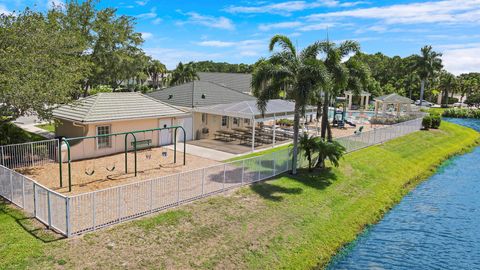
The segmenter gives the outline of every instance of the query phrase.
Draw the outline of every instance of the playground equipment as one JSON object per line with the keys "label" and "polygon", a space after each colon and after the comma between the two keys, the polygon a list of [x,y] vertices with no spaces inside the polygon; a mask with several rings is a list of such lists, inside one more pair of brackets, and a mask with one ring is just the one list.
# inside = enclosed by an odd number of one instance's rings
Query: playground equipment
{"label": "playground equipment", "polygon": [[[150,132],[152,135],[154,131],[170,130],[174,129],[174,136],[173,140],[174,148],[174,164],[177,160],[177,132],[179,128],[183,131],[183,141],[186,142],[186,136],[185,129],[181,126],[169,126],[171,127],[166,127],[117,133],[70,138],[61,138],[60,145],[65,145],[67,152],[68,187],[70,193],[72,190],[71,161],[71,146],[70,142],[78,140],[95,139],[103,137],[111,138],[112,136],[116,139],[114,144],[116,148],[116,142],[117,136],[124,136],[125,173],[128,173],[128,137],[132,136],[133,140],[130,145],[133,147],[134,159],[134,175],[137,176],[137,153],[138,147],[142,148],[146,147],[151,150],[152,146],[152,139],[145,139],[145,133]],[[62,162],[62,147],[58,147],[59,155],[59,165],[60,187],[63,187]],[[94,162],[92,165],[86,166],[84,170],[85,174],[92,176],[95,172]],[[117,168],[115,162],[105,167],[109,171],[113,171]],[[184,142],[183,157],[183,165],[186,165],[186,145]],[[144,134],[143,140],[138,140],[135,134],[142,133]],[[166,148],[162,145],[162,156],[167,157]],[[85,144],[83,144],[83,154],[85,158]],[[110,140],[106,143],[112,145]],[[113,151],[117,151],[115,147]],[[151,159],[151,152],[150,157]]]}
{"label": "playground equipment", "polygon": [[[346,114],[346,98],[344,97],[337,97],[335,101],[334,109],[333,114],[333,120],[332,125],[333,127],[344,128],[346,119],[345,120]],[[342,106],[342,110],[339,109],[340,104]]]}

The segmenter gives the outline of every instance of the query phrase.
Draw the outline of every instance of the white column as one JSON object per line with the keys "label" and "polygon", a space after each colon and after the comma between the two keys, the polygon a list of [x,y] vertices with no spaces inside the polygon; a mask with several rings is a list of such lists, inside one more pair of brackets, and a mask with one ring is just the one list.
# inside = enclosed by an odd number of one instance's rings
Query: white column
{"label": "white column", "polygon": [[365,98],[362,94],[360,97],[360,108],[364,107],[363,106],[364,98]]}
{"label": "white column", "polygon": [[366,102],[365,109],[368,109],[369,101],[369,95],[367,95],[366,98]]}
{"label": "white column", "polygon": [[397,117],[400,117],[401,105],[402,104],[397,104]]}
{"label": "white column", "polygon": [[378,108],[379,110],[378,105],[379,102],[377,101],[375,101],[375,107],[374,112],[375,110],[375,116],[379,115],[378,114]]}
{"label": "white column", "polygon": [[352,97],[353,95],[349,93],[348,95],[347,93],[348,99],[348,109],[351,110],[352,106]]}
{"label": "white column", "polygon": [[252,149],[252,153],[255,149],[255,133],[256,129],[255,131],[256,122],[254,118],[252,120],[252,143],[251,147]]}

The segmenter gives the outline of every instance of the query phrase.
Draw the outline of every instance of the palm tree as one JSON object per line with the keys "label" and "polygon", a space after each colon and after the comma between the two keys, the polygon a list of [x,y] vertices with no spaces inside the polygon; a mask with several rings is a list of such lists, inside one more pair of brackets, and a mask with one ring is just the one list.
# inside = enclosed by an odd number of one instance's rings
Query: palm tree
{"label": "palm tree", "polygon": [[360,48],[359,44],[354,41],[347,41],[343,42],[338,46],[334,43],[327,40],[318,44],[319,50],[325,54],[324,61],[328,74],[328,81],[323,89],[323,95],[324,97],[321,128],[321,138],[325,139],[328,132],[328,138],[330,141],[332,137],[330,127],[328,120],[328,108],[332,97],[336,96],[347,87],[348,81],[348,70],[344,63],[342,63],[342,59],[348,55],[355,52],[359,52]]}
{"label": "palm tree", "polygon": [[432,46],[424,46],[421,50],[421,55],[414,55],[414,59],[413,68],[415,69],[421,80],[420,101],[420,106],[422,106],[424,96],[425,86],[425,82],[434,75],[434,73],[441,70],[443,66],[442,67],[441,53],[438,53],[432,50]]}
{"label": "palm tree", "polygon": [[339,162],[346,150],[346,148],[336,141],[326,141],[322,139],[318,139],[317,142],[317,146],[316,150],[317,150],[319,155],[318,160],[316,166],[318,168],[325,168],[325,160],[329,160],[335,167],[339,167]]}
{"label": "palm tree", "polygon": [[163,77],[163,76],[167,71],[166,66],[158,60],[151,60],[148,65],[147,70],[148,75],[149,75],[152,80],[153,85],[154,89],[158,89],[159,87],[160,81]]}
{"label": "palm tree", "polygon": [[455,89],[457,86],[457,78],[452,74],[446,71],[442,71],[440,75],[439,86],[439,87],[442,91],[443,95],[442,96],[442,107],[448,107],[448,102],[449,98],[448,95],[450,91],[453,95]]}
{"label": "palm tree", "polygon": [[169,85],[177,85],[187,83],[199,78],[196,72],[196,69],[194,63],[192,62],[189,63],[184,65],[181,61],[177,66],[175,70],[172,72]]}
{"label": "palm tree", "polygon": [[312,157],[313,153],[317,150],[317,138],[313,136],[309,136],[308,133],[304,132],[302,136],[300,136],[299,143],[299,149],[303,151],[304,152],[308,162],[308,170],[312,172],[313,166],[313,161]]}
{"label": "palm tree", "polygon": [[263,61],[257,65],[253,73],[252,84],[253,92],[257,99],[257,105],[260,111],[265,112],[267,102],[271,99],[279,98],[282,93],[286,98],[295,102],[294,121],[294,126],[292,168],[292,174],[296,174],[300,117],[305,114],[305,108],[317,88],[321,85],[326,83],[327,79],[327,74],[323,64],[317,57],[320,47],[320,43],[316,42],[304,49],[298,54],[296,48],[288,37],[281,35],[276,35],[270,40],[269,49],[271,53],[278,44],[280,51],[272,54],[267,60]]}
{"label": "palm tree", "polygon": [[[371,71],[368,65],[359,60],[355,58],[350,58],[345,64],[347,68],[348,72],[347,89],[354,92],[355,95],[359,96],[363,92],[367,92],[369,87],[373,82],[374,78],[371,75]],[[365,104],[365,109],[368,109],[368,104]]]}

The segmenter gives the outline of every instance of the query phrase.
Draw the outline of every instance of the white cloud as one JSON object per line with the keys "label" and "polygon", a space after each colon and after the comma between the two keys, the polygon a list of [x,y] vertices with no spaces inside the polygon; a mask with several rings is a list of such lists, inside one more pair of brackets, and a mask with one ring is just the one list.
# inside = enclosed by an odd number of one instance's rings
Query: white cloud
{"label": "white cloud", "polygon": [[233,23],[230,19],[227,18],[222,16],[218,17],[202,15],[196,12],[190,12],[183,14],[189,17],[186,21],[181,21],[176,24],[182,25],[185,24],[194,24],[201,25],[209,27],[214,28],[229,30],[233,30],[235,27]]}
{"label": "white cloud", "polygon": [[153,19],[157,17],[156,9],[155,7],[151,9],[150,10],[149,12],[136,15],[137,18],[142,19]]}
{"label": "white cloud", "polygon": [[480,72],[480,58],[477,56],[480,55],[480,43],[473,43],[469,44],[452,44],[448,46],[442,46],[447,48],[443,50],[443,56],[442,58],[445,69],[454,74],[458,75],[462,73],[475,72]]}
{"label": "white cloud", "polygon": [[285,22],[266,24],[260,24],[258,28],[262,31],[269,31],[273,29],[280,29],[295,28],[300,26],[303,25],[301,22],[297,21],[293,21],[289,22]]}
{"label": "white cloud", "polygon": [[235,45],[235,43],[233,42],[228,42],[216,40],[208,40],[206,41],[197,42],[194,44],[200,45],[198,46],[213,47],[221,47],[219,48],[227,47],[231,47]]}
{"label": "white cloud", "polygon": [[480,0],[446,0],[442,1],[391,5],[390,6],[366,8],[356,9],[343,11],[313,14],[306,17],[309,20],[313,21],[320,20],[324,20],[328,18],[341,18],[348,17],[366,19],[375,19],[380,20],[387,24],[405,24],[428,23],[476,23],[480,22]]}
{"label": "white cloud", "polygon": [[48,8],[57,7],[63,7],[65,4],[63,0],[48,0],[47,2],[47,6]]}
{"label": "white cloud", "polygon": [[287,16],[291,15],[292,12],[301,11],[321,7],[349,7],[365,3],[367,3],[363,1],[349,2],[340,3],[342,2],[335,0],[318,0],[313,2],[301,1],[288,1],[277,3],[271,4],[267,4],[252,6],[235,6],[233,5],[226,8],[225,11],[232,13],[264,13],[277,14]]}
{"label": "white cloud", "polygon": [[194,44],[205,47],[224,48],[229,48],[233,50],[233,52],[227,54],[230,55],[253,56],[257,56],[262,55],[268,51],[268,41],[263,39],[248,39],[250,40],[231,41],[209,40],[199,41]]}
{"label": "white cloud", "polygon": [[7,9],[6,6],[5,6],[1,4],[0,5],[0,14],[3,14],[8,15],[12,13],[12,12]]}
{"label": "white cloud", "polygon": [[146,40],[153,38],[154,35],[152,33],[148,32],[141,32],[142,37],[145,41]]}
{"label": "white cloud", "polygon": [[207,60],[211,60],[215,61],[220,59],[224,60],[225,55],[220,53],[206,53],[197,51],[177,49],[167,48],[145,48],[146,53],[154,58],[159,60],[166,65],[168,69],[174,69],[179,62],[202,61]]}
{"label": "white cloud", "polygon": [[153,20],[152,19],[152,24],[157,25],[161,23],[162,21],[162,19],[161,18],[157,18]]}
{"label": "white cloud", "polygon": [[298,30],[304,32],[311,31],[324,30],[332,27],[335,25],[332,23],[319,23],[315,24],[309,24],[299,28]]}
{"label": "white cloud", "polygon": [[142,1],[135,1],[136,4],[140,6],[146,6],[144,5],[148,4],[149,0],[146,0]]}

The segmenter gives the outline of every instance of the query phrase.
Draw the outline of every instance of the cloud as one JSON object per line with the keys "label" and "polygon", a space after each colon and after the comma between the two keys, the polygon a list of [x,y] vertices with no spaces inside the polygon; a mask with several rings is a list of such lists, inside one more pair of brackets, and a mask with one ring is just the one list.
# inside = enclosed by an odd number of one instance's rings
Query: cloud
{"label": "cloud", "polygon": [[152,19],[152,24],[157,25],[161,23],[162,21],[162,19],[161,18],[157,18],[153,20]]}
{"label": "cloud", "polygon": [[174,69],[179,62],[201,61],[208,60],[213,60],[213,61],[221,59],[224,60],[225,55],[220,53],[208,53],[190,50],[175,49],[169,48],[144,48],[146,53],[154,58],[159,60],[166,65],[168,69]]}
{"label": "cloud", "polygon": [[343,11],[314,14],[305,17],[307,20],[312,21],[324,20],[330,18],[348,18],[346,17],[365,19],[373,19],[382,21],[386,24],[408,24],[431,23],[476,23],[480,22],[480,0],[446,0],[442,1],[404,4],[399,4],[381,7],[363,8]]}
{"label": "cloud", "polygon": [[135,1],[136,4],[140,6],[146,6],[144,5],[148,4],[149,0],[146,0],[142,1]]}
{"label": "cloud", "polygon": [[[194,24],[201,25],[213,28],[223,29],[227,30],[231,30],[235,29],[235,27],[233,23],[230,19],[227,18],[222,16],[218,17],[202,15],[196,12],[190,12],[186,13],[183,14],[189,18],[185,21],[181,21],[176,24],[182,25],[187,24]],[[184,13],[179,12],[182,14]]]}
{"label": "cloud", "polygon": [[206,40],[198,42],[194,44],[205,47],[224,48],[230,48],[234,50],[233,52],[226,54],[228,55],[232,55],[250,56],[250,57],[254,56],[258,56],[262,55],[268,51],[268,41],[263,39],[248,39],[250,40],[230,41],[210,40]]}
{"label": "cloud", "polygon": [[0,14],[3,14],[8,15],[12,13],[12,12],[7,9],[6,6],[5,6],[1,4],[0,5]]}
{"label": "cloud", "polygon": [[477,56],[480,55],[480,43],[473,43],[469,44],[452,44],[448,46],[443,46],[447,49],[442,50],[443,54],[442,58],[445,69],[454,74],[457,75],[464,73],[473,72],[480,72],[480,58]]}
{"label": "cloud", "polygon": [[301,1],[287,1],[278,3],[253,6],[235,6],[233,5],[226,8],[224,10],[230,13],[267,13],[288,16],[293,12],[301,11],[321,7],[349,7],[365,3],[364,1],[348,2],[341,3],[340,1],[332,0],[318,0],[313,2]]}
{"label": "cloud", "polygon": [[211,40],[207,41],[203,41],[194,43],[200,46],[211,47],[221,47],[219,48],[227,47],[231,47],[235,45],[235,43],[233,42],[228,42],[216,40]]}
{"label": "cloud", "polygon": [[65,4],[63,0],[48,0],[47,3],[47,7],[50,8],[57,7],[61,7],[65,6]]}
{"label": "cloud", "polygon": [[145,41],[146,40],[153,38],[154,35],[152,33],[148,32],[141,32],[142,37]]}
{"label": "cloud", "polygon": [[278,29],[295,28],[300,26],[303,25],[301,22],[297,21],[293,21],[289,22],[285,22],[266,24],[260,24],[258,28],[262,31],[269,31],[273,29]]}
{"label": "cloud", "polygon": [[153,19],[157,17],[156,9],[155,7],[151,9],[150,10],[149,12],[136,15],[137,18],[140,19]]}

